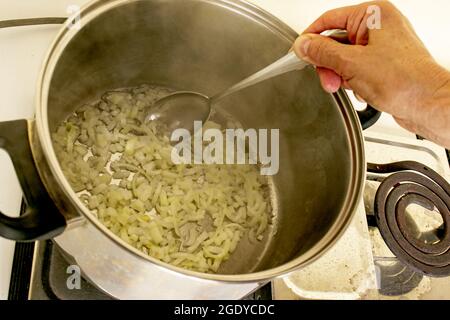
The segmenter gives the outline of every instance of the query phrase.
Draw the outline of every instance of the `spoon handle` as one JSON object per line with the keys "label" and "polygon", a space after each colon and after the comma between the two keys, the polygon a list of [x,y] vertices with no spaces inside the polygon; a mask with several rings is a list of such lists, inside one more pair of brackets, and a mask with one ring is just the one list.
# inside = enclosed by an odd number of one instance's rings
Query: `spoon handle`
{"label": "spoon handle", "polygon": [[297,57],[297,55],[292,51],[277,61],[258,72],[240,82],[223,92],[211,98],[213,104],[223,98],[235,92],[269,79],[288,72],[296,70],[300,70],[304,68],[310,64]]}

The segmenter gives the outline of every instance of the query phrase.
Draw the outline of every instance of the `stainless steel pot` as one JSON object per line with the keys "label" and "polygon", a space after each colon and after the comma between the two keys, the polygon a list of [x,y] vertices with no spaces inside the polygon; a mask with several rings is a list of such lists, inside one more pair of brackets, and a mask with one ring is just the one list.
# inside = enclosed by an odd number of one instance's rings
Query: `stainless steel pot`
{"label": "stainless steel pot", "polygon": [[[0,124],[1,146],[10,153],[24,191],[29,208],[25,215],[16,219],[0,214],[0,236],[24,242],[52,238],[80,266],[85,276],[106,293],[121,299],[181,298],[200,299],[240,298],[269,280],[310,264],[334,244],[347,227],[360,199],[365,175],[365,166],[361,128],[357,115],[343,90],[332,96],[323,91],[313,68],[287,74],[244,91],[223,102],[222,106],[249,128],[280,128],[280,171],[274,179],[277,192],[277,230],[272,232],[267,246],[256,256],[244,252],[235,254],[229,274],[203,274],[176,268],[149,257],[123,242],[101,225],[77,197],[62,172],[52,146],[51,133],[76,107],[111,89],[150,83],[211,94],[218,92],[287,53],[297,34],[280,21],[255,6],[239,0],[102,0],[91,3],[81,10],[81,29],[73,28],[71,22],[66,22],[49,51],[40,78],[36,103],[36,119],[28,122],[22,120]],[[360,113],[364,125],[372,124],[379,114],[370,109]]]}

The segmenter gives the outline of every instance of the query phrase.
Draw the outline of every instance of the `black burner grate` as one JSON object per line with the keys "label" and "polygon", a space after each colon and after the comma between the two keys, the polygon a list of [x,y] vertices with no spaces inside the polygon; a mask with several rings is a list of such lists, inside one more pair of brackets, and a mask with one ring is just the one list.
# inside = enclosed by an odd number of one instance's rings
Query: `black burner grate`
{"label": "black burner grate", "polygon": [[[28,295],[30,284],[31,275],[34,249],[34,243],[16,243],[15,247],[12,270],[11,275],[10,284],[8,296],[8,300],[22,301],[28,299]],[[21,209],[21,214],[25,213],[26,206],[24,202],[22,202]]]}

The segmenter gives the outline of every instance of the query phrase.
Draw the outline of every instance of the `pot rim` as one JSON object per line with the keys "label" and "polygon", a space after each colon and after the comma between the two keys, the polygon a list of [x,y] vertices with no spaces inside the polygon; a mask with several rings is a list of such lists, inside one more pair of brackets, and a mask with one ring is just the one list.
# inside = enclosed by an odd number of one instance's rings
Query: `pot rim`
{"label": "pot rim", "polygon": [[[79,31],[74,28],[69,28],[71,21],[67,21],[53,42],[46,56],[37,86],[36,107],[36,129],[44,156],[49,165],[50,170],[63,193],[81,213],[84,218],[118,246],[132,253],[139,259],[143,259],[164,270],[191,277],[220,282],[233,283],[263,282],[289,273],[315,261],[328,251],[340,238],[351,222],[362,195],[366,168],[364,153],[362,130],[355,111],[343,89],[333,95],[335,103],[340,110],[347,129],[347,138],[350,149],[351,159],[351,169],[347,193],[342,207],[337,219],[322,238],[306,252],[294,259],[275,268],[253,273],[233,275],[213,274],[202,273],[185,269],[168,264],[145,254],[127,243],[104,226],[90,211],[78,197],[69,184],[63,173],[53,147],[48,121],[47,110],[48,94],[52,76],[61,54]],[[244,0],[192,0],[194,1],[210,3],[238,13],[264,26],[290,42],[294,42],[298,34],[283,22],[257,6]],[[93,0],[81,8],[81,24],[88,23],[107,11],[119,6],[150,0]]]}

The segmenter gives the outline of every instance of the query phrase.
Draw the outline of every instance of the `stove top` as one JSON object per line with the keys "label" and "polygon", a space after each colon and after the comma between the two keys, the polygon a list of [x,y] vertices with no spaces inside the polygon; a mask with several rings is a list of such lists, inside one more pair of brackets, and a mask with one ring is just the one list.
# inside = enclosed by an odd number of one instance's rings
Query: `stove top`
{"label": "stove top", "polygon": [[[277,280],[245,298],[252,300],[285,299],[450,299],[450,277],[442,278],[427,277],[407,266],[394,255],[384,240],[374,216],[375,195],[381,183],[388,175],[368,172],[364,198],[352,224],[346,233],[330,252],[313,264],[281,280]],[[78,290],[67,284],[72,272],[70,266],[76,264],[67,260],[58,247],[51,240],[34,243],[16,243],[9,295],[9,300],[109,300],[113,298],[104,293],[81,276]],[[436,171],[439,175],[447,179],[450,175],[448,152],[428,142],[402,138],[383,137],[380,133],[375,135],[367,134],[366,139],[366,154],[368,162],[385,163],[400,161],[417,160]],[[433,214],[433,208],[426,209],[418,207],[413,210],[417,230],[416,237],[436,241],[431,231],[442,229],[443,222],[438,215]],[[22,204],[22,212],[26,208]]]}
{"label": "stove top", "polygon": [[[55,35],[59,31],[59,26],[41,26],[6,30],[2,31],[2,43],[5,49],[1,51],[2,58],[0,64],[3,74],[12,76],[0,77],[4,107],[1,114],[3,120],[22,118],[32,118],[34,113],[35,82],[45,55]],[[427,278],[412,271],[399,262],[386,245],[378,229],[374,227],[369,218],[369,227],[364,219],[360,219],[356,228],[351,229],[353,234],[364,233],[364,247],[358,247],[360,252],[369,255],[371,259],[368,273],[374,277],[353,277],[343,278],[333,287],[324,287],[320,292],[302,291],[312,294],[312,298],[319,298],[324,291],[336,293],[342,297],[342,287],[340,283],[362,284],[366,281],[375,288],[376,298],[426,298],[449,299],[450,280]],[[9,293],[9,299],[66,299],[75,298],[72,291],[66,293],[64,288],[67,277],[67,263],[50,241],[35,244],[16,244]],[[448,179],[448,167],[442,149],[437,150],[426,144],[392,139],[393,135],[410,135],[400,129],[391,118],[385,115],[376,127],[382,132],[389,130],[390,136],[373,135],[368,143],[368,160],[377,163],[385,163],[404,160],[416,160],[429,166]],[[4,4],[1,11],[3,19],[22,17],[54,15],[59,16],[66,14],[64,6],[56,5],[51,0],[42,0],[24,5],[20,2]],[[4,169],[0,175],[4,184],[2,205],[2,209],[11,212],[17,212],[20,204],[20,188],[17,183],[14,171]],[[287,12],[295,12],[291,20],[299,31],[304,29],[308,20],[299,18],[298,11],[280,7],[278,1],[273,1],[273,7],[270,11],[284,13],[284,19],[289,19]],[[293,289],[286,287],[284,280],[274,281],[272,292],[275,298],[305,298],[292,293]],[[8,279],[11,263],[7,254],[14,244],[1,239],[0,246],[3,267],[1,275]],[[75,292],[76,297],[83,299],[105,296],[86,281],[82,280],[81,286],[86,289],[86,298]],[[427,38],[427,45],[431,45],[430,41],[435,39],[435,45],[439,44],[441,50],[434,50],[435,54],[446,57],[444,48],[445,44],[439,37]],[[318,5],[304,12],[312,18],[323,11],[322,5]],[[311,266],[326,284],[331,282],[315,263]],[[266,299],[270,297],[270,285],[254,298]],[[8,284],[0,277],[0,290],[0,296],[4,297],[3,292],[7,292]],[[2,168],[6,168],[10,161],[8,157],[0,157]],[[370,207],[374,202],[366,201],[366,211],[370,213]],[[73,0],[72,3],[82,4],[86,0]],[[374,194],[376,190],[376,186],[368,187]],[[413,3],[410,8],[417,7],[418,3]],[[446,21],[446,19],[434,19],[434,21]],[[355,270],[360,269],[362,265],[356,265]],[[421,23],[428,28],[430,23]],[[332,272],[329,277],[337,277]],[[358,293],[357,298],[365,298]],[[312,280],[313,289],[317,287]],[[359,270],[354,275],[362,274]],[[300,284],[295,288],[302,289]],[[355,105],[359,104],[353,99]]]}
{"label": "stove top", "polygon": [[[72,271],[71,266],[75,264],[71,262],[65,257],[56,244],[49,240],[45,241],[40,241],[33,244],[17,244],[10,287],[9,300],[114,300],[114,298],[106,294],[81,276],[78,288],[68,284]],[[244,300],[270,300],[272,296],[270,283],[244,298]]]}
{"label": "stove top", "polygon": [[28,295],[29,300],[112,300],[113,298],[104,293],[95,287],[81,276],[80,280],[80,289],[74,288],[66,284],[71,274],[70,266],[73,265],[67,261],[61,253],[59,248],[51,240],[47,241],[41,241],[36,243],[34,250],[36,257],[33,264],[33,268]]}
{"label": "stove top", "polygon": [[[374,204],[381,182],[395,179],[391,173],[379,173],[368,172],[363,205],[357,212],[353,222],[339,242],[323,257],[311,265],[281,280],[274,280],[274,298],[279,299],[380,299],[384,300],[399,299],[450,299],[450,277],[428,277],[407,266],[401,262],[412,258],[408,256],[397,256],[391,251],[392,243],[387,244],[380,231],[378,219],[374,216]],[[450,177],[449,157],[445,150],[429,142],[378,133],[366,133],[366,158],[369,163],[387,164],[396,162],[417,161],[422,164],[419,169],[427,166],[448,181]],[[445,228],[442,216],[435,211],[434,205],[423,201],[417,201],[426,206],[411,206],[406,209],[408,228],[413,231],[412,242],[416,239],[429,244],[442,242],[445,246],[444,232]],[[394,189],[402,184],[394,182],[387,190]],[[411,171],[407,170],[403,175],[411,178]],[[377,169],[386,169],[385,165]]]}

